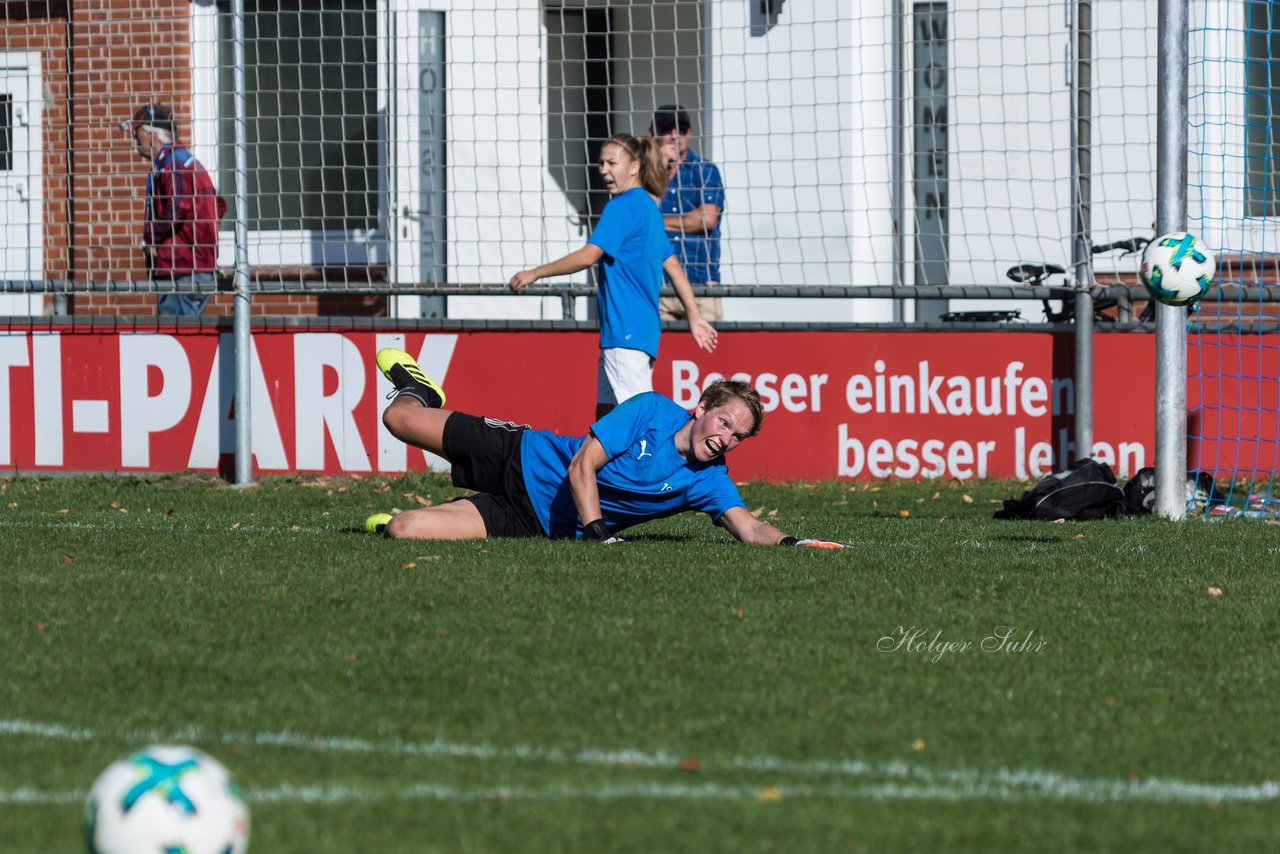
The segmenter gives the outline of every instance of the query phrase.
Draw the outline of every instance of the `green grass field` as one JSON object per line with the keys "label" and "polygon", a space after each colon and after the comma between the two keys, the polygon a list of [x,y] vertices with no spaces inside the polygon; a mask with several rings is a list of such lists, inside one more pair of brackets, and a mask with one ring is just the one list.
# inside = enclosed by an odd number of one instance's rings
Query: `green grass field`
{"label": "green grass field", "polygon": [[246,491],[201,477],[0,479],[0,852],[82,851],[81,806],[90,783],[112,759],[152,741],[196,743],[231,767],[251,804],[253,852],[588,851],[1275,851],[1280,742],[1270,708],[1280,686],[1279,528],[1262,522],[1172,523],[1149,519],[1073,524],[994,522],[995,502],[1021,492],[1021,484],[744,485],[743,497],[787,532],[846,540],[856,547],[842,552],[744,547],[693,514],[633,529],[625,546],[536,541],[430,544],[389,541],[362,533],[369,512],[444,500],[456,493],[442,478],[268,480]]}

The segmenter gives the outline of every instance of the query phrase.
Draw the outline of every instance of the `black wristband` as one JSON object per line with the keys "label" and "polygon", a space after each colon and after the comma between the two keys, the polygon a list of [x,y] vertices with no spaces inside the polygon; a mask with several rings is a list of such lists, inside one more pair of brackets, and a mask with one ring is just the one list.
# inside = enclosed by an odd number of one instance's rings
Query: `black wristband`
{"label": "black wristband", "polygon": [[796,537],[790,536],[784,536],[778,543],[779,546],[794,546],[800,542]]}
{"label": "black wristband", "polygon": [[612,534],[601,518],[583,525],[583,537],[602,541],[610,539]]}

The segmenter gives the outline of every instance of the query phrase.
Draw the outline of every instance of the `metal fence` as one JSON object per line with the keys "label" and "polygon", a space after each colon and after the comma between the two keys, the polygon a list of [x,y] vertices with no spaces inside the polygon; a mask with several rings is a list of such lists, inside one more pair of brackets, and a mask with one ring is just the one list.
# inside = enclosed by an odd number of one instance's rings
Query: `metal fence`
{"label": "metal fence", "polygon": [[[731,287],[994,286],[1016,263],[1045,260],[1071,268],[1082,182],[1075,135],[1074,29],[1060,1],[1032,0],[992,10],[976,2],[694,1],[560,3],[546,0],[237,3],[99,1],[8,4],[1,22],[7,138],[4,279],[44,293],[112,293],[153,290],[139,245],[145,218],[148,159],[118,126],[146,102],[171,108],[177,142],[199,160],[229,204],[215,252],[219,269],[233,269],[239,228],[255,292],[379,292],[396,295],[388,312],[407,317],[494,311],[560,316],[556,298],[520,309],[462,297],[445,306],[436,287],[500,285],[515,271],[580,247],[608,196],[594,167],[602,141],[615,131],[650,132],[656,108],[677,104],[689,121],[688,151],[715,166],[715,180],[689,168],[674,203],[685,205],[718,178],[720,215],[712,235],[673,230],[675,241],[698,246],[686,256],[693,283]],[[1092,96],[1096,106],[1091,199],[1094,243],[1150,232],[1154,216],[1155,17],[1120,13],[1119,4],[1096,3]],[[840,320],[935,320],[950,308],[943,300],[845,303]],[[803,316],[803,306],[758,306],[755,300],[731,303],[729,318],[750,321]],[[10,295],[9,312],[39,311],[46,305]],[[236,193],[236,163],[243,164],[244,198]],[[588,272],[569,281],[589,286]]]}
{"label": "metal fence", "polygon": [[[351,2],[67,0],[4,4],[0,27],[0,222],[5,230],[0,315],[152,311],[149,292],[232,290],[214,302],[224,314],[278,298],[382,294],[379,312],[408,321],[475,319],[590,323],[590,270],[520,298],[502,294],[511,274],[582,246],[609,195],[595,167],[602,142],[613,132],[662,133],[661,113],[677,116],[672,185],[660,203],[672,216],[701,201],[716,209],[714,230],[673,225],[670,235],[700,292],[723,295],[728,323],[1007,324],[999,313],[1025,309],[1024,322],[1051,319],[1079,299],[1076,329],[1087,348],[1094,284],[1109,283],[1137,299],[1135,252],[1092,252],[1186,224],[1219,251],[1221,284],[1206,314],[1215,330],[1271,329],[1276,200],[1280,181],[1280,97],[1273,58],[1280,46],[1272,4],[1258,0],[1028,0],[996,5],[975,0],[574,0],[366,0]],[[222,279],[176,282],[147,269],[157,258],[138,249],[164,195],[154,158],[127,121],[152,104],[149,126],[170,130],[184,162],[198,161],[229,206],[206,252]],[[1157,153],[1180,106],[1186,173]],[[1053,264],[1063,271],[1014,290],[1006,270]]]}
{"label": "metal fence", "polygon": [[[720,211],[712,235],[673,230],[695,284],[737,287],[998,286],[1017,263],[1046,262],[1066,268],[1059,286],[1111,276],[1136,285],[1134,255],[1092,256],[1081,248],[1153,233],[1156,215],[1157,0],[1029,0],[995,7],[979,2],[688,0],[573,2],[553,0],[240,3],[236,2],[7,2],[0,24],[3,205],[5,313],[40,313],[68,303],[12,294],[107,294],[155,290],[141,251],[150,160],[118,126],[146,102],[171,108],[177,142],[202,163],[229,205],[216,241],[217,268],[232,271],[239,232],[255,293],[384,293],[391,316],[561,317],[560,299],[494,301],[462,290],[503,284],[514,272],[581,246],[608,196],[594,167],[602,141],[616,131],[649,132],[656,108],[677,104],[689,119],[688,151],[713,165],[723,196],[704,189],[706,175],[687,168],[673,205],[712,197]],[[1217,165],[1210,137],[1191,160],[1191,216],[1209,244],[1223,248],[1239,285],[1267,280],[1267,224],[1249,229],[1272,208],[1274,138],[1255,129],[1270,118],[1269,4],[1246,3],[1246,21],[1231,18],[1229,2],[1189,3],[1197,31],[1189,64],[1198,90],[1193,122],[1240,136],[1238,176]],[[834,316],[840,321],[932,321],[957,308],[943,298],[844,302]],[[730,299],[731,321],[804,319],[810,307]],[[1221,70],[1244,66],[1240,99],[1213,88]],[[591,285],[589,270],[567,283]]]}

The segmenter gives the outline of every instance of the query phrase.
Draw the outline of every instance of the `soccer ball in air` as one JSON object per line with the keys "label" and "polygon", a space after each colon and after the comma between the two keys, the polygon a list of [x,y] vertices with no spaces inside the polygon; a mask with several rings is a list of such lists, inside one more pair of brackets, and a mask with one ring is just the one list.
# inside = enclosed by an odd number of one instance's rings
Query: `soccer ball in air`
{"label": "soccer ball in air", "polygon": [[86,800],[85,833],[89,854],[244,854],[248,846],[248,810],[225,766],[197,749],[181,746],[150,746],[112,763],[96,780]]}
{"label": "soccer ball in air", "polygon": [[1141,277],[1146,288],[1157,301],[1174,306],[1188,306],[1201,299],[1210,289],[1215,271],[1214,255],[1193,235],[1183,232],[1174,232],[1159,236],[1147,245],[1142,256]]}

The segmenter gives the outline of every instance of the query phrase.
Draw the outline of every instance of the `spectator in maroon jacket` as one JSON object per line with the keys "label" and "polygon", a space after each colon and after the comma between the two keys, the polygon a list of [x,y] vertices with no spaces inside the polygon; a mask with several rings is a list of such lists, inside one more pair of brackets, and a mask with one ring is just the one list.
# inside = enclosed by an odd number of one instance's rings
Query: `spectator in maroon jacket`
{"label": "spectator in maroon jacket", "polygon": [[159,287],[173,282],[183,292],[158,294],[157,310],[159,315],[200,315],[216,282],[219,224],[226,210],[226,203],[218,193],[208,173],[191,152],[177,143],[176,123],[169,108],[159,102],[141,105],[130,120],[120,123],[121,129],[132,134],[137,154],[152,164],[147,178],[145,220],[141,248],[146,255],[149,274]]}

